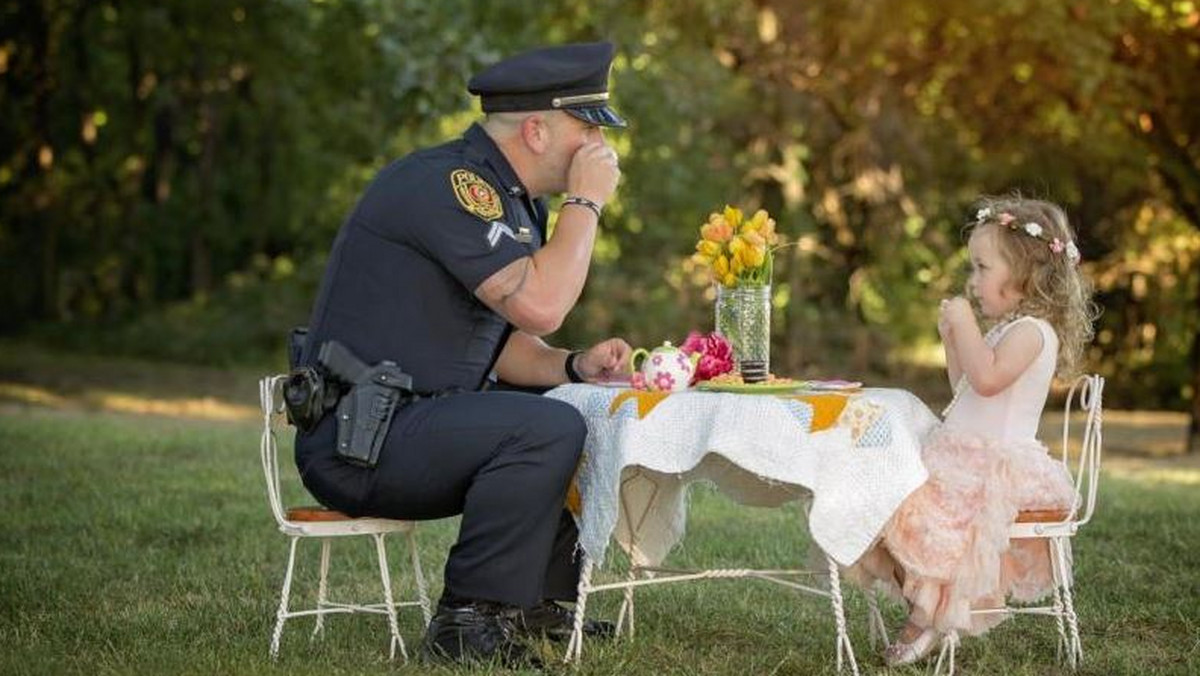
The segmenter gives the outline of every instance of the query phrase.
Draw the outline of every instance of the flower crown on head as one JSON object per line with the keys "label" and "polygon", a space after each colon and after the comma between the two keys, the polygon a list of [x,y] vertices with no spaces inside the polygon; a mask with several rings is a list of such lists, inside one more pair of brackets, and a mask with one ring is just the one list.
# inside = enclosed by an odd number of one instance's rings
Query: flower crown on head
{"label": "flower crown on head", "polygon": [[[1081,260],[1081,254],[1075,243],[1069,239],[1064,241],[1056,237],[1051,237],[1039,223],[1031,221],[1018,225],[1016,217],[1005,211],[999,213],[995,219],[999,224],[1013,231],[1023,232],[1027,235],[1046,242],[1051,252],[1058,255],[1064,255],[1071,265],[1077,266]],[[978,210],[976,214],[976,224],[981,225],[993,217],[993,210],[989,207],[985,207]]]}

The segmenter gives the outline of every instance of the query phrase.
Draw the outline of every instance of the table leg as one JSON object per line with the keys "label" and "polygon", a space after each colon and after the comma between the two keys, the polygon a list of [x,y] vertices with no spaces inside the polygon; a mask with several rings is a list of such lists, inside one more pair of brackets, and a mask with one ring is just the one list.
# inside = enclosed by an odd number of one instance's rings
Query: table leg
{"label": "table leg", "polygon": [[831,602],[835,618],[836,634],[836,654],[837,672],[841,673],[844,659],[848,659],[853,676],[859,676],[859,672],[851,643],[848,636],[844,612],[840,583],[840,576],[837,563],[827,555],[830,582],[829,582]]}
{"label": "table leg", "polygon": [[577,589],[577,596],[573,621],[573,630],[565,652],[563,663],[569,663],[577,660],[582,656],[583,628],[587,598],[591,588],[590,579],[594,563],[584,554],[580,555],[584,557]]}

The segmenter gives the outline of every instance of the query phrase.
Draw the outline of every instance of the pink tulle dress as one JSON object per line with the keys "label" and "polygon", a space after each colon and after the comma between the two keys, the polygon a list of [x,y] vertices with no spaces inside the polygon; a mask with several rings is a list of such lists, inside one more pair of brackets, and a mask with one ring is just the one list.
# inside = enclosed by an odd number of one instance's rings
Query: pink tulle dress
{"label": "pink tulle dress", "polygon": [[1055,368],[1059,340],[1047,321],[1024,316],[990,331],[985,340],[994,347],[1009,330],[1026,321],[1041,330],[1044,347],[1031,365],[1005,391],[985,398],[966,385],[953,403],[942,426],[932,433],[921,453],[930,479],[907,498],[885,528],[878,543],[848,571],[850,578],[866,586],[880,580],[888,590],[901,593],[911,606],[910,620],[923,627],[979,635],[1004,620],[1004,613],[970,615],[971,608],[999,607],[1007,596],[1022,602],[1037,600],[1054,589],[1047,545],[1043,539],[1009,540],[1007,530],[1021,509],[1069,509],[1076,495],[1067,469],[1035,438]]}

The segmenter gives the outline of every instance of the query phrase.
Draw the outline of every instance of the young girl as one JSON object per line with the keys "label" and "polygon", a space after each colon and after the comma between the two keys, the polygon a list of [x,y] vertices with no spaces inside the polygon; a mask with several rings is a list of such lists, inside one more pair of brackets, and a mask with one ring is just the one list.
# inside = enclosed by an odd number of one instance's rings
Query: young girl
{"label": "young girl", "polygon": [[886,527],[880,542],[850,572],[861,582],[880,580],[903,596],[910,609],[908,623],[884,656],[889,665],[911,664],[928,654],[944,634],[954,631],[980,635],[1005,617],[1000,613],[971,616],[972,608],[1000,607],[1008,595],[1020,601],[1034,601],[1053,589],[1048,550],[1044,540],[1008,540],[1008,529],[1020,509],[1070,509],[1076,495],[1067,469],[1035,438],[1053,376],[1072,374],[1092,333],[1091,287],[1078,269],[1080,256],[1063,210],[1052,204],[1023,198],[984,198],[970,227],[968,247],[972,268],[966,290],[991,328],[983,335],[970,302],[961,297],[943,301],[938,327],[944,346],[954,398],[944,413],[945,423],[932,434],[922,454],[930,480],[908,497]]}

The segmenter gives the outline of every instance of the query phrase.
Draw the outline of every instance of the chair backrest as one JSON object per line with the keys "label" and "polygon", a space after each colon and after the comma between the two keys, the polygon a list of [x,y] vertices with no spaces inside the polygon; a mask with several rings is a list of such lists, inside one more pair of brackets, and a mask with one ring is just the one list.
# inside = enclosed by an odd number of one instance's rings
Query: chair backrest
{"label": "chair backrest", "polygon": [[1088,522],[1094,513],[1100,472],[1102,447],[1102,397],[1105,379],[1097,374],[1087,374],[1078,377],[1072,384],[1065,403],[1061,452],[1064,464],[1070,469],[1070,433],[1072,426],[1072,408],[1077,402],[1079,411],[1085,413],[1077,469],[1074,473],[1076,500],[1071,510],[1070,520],[1080,525]]}
{"label": "chair backrest", "polygon": [[260,453],[269,503],[273,514],[280,527],[286,527],[290,524],[285,517],[281,498],[276,431],[276,427],[284,418],[282,385],[287,376],[283,375],[270,375],[259,380],[261,411],[263,415],[263,427],[260,443]]}

